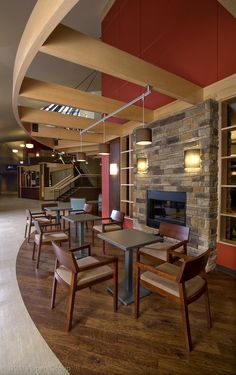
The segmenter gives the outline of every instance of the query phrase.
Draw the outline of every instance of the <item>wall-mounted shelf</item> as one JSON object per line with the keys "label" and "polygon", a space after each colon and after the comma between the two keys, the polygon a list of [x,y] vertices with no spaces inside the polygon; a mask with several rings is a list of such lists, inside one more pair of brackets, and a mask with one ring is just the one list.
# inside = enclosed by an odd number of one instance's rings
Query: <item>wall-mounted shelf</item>
{"label": "wall-mounted shelf", "polygon": [[132,137],[133,136],[129,135],[121,138],[121,151],[120,156],[121,164],[120,168],[121,172],[121,176],[120,193],[121,201],[120,205],[121,209],[125,214],[126,217],[133,218],[133,192],[134,188],[133,177],[133,156]]}

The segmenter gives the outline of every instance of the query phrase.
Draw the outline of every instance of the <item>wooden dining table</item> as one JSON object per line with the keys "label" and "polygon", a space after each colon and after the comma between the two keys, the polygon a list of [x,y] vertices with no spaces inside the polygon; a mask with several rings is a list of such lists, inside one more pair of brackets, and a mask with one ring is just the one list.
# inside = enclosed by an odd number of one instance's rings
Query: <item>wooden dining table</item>
{"label": "wooden dining table", "polygon": [[[133,251],[137,249],[146,245],[161,241],[162,240],[160,236],[152,234],[142,231],[135,229],[126,229],[103,233],[98,234],[98,237],[103,240],[123,251],[125,256],[125,271],[123,283],[119,283],[118,290],[118,297],[121,303],[128,305],[134,302],[133,277]],[[141,298],[151,293],[143,288],[140,288],[140,296]],[[112,293],[112,289],[108,287],[108,291]]]}

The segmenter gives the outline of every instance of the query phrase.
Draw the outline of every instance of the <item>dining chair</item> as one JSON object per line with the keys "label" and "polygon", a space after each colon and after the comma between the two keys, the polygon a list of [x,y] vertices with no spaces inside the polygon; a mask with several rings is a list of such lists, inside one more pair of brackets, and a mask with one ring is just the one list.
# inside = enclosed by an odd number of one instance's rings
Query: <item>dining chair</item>
{"label": "dining chair", "polygon": [[175,251],[170,251],[174,257],[182,258],[184,261],[180,267],[171,263],[165,262],[155,267],[139,262],[135,262],[135,317],[139,318],[139,299],[140,285],[152,292],[157,293],[164,296],[180,305],[182,314],[183,325],[186,347],[188,351],[192,351],[192,343],[190,329],[188,309],[188,305],[204,295],[205,299],[205,304],[208,326],[210,329],[212,325],[207,282],[206,277],[199,275],[205,271],[205,267],[210,253],[210,249],[202,254],[196,257],[190,257]]}
{"label": "dining chair", "polygon": [[40,224],[38,221],[34,220],[35,232],[35,236],[33,250],[32,259],[34,260],[35,259],[35,255],[36,247],[37,246],[36,268],[38,270],[40,259],[42,245],[51,244],[52,241],[63,243],[61,242],[67,242],[68,240],[69,246],[69,248],[71,243],[70,240],[70,230],[69,228],[61,230],[61,223]]}
{"label": "dining chair", "polygon": [[[101,233],[114,231],[123,229],[124,218],[125,214],[123,212],[116,210],[112,210],[110,217],[102,218],[101,217],[102,223],[99,225],[94,225],[92,229],[92,243],[94,246],[94,233]],[[105,254],[105,241],[103,241],[103,247],[102,245],[103,254]]]}
{"label": "dining chair", "polygon": [[155,261],[170,261],[170,254],[169,256],[171,250],[175,250],[178,252],[186,254],[187,252],[187,246],[189,239],[189,235],[190,231],[189,227],[185,227],[180,225],[162,222],[161,221],[159,228],[159,234],[163,241],[157,242],[153,244],[142,247],[137,251],[137,261],[139,262],[141,256],[150,260]]}
{"label": "dining chair", "polygon": [[83,208],[86,202],[86,199],[84,198],[70,198],[71,208],[70,214],[71,213],[77,213],[75,212],[83,210]]}
{"label": "dining chair", "polygon": [[24,238],[28,237],[27,238],[27,242],[31,241],[30,240],[31,233],[31,229],[34,225],[34,220],[40,222],[40,223],[44,223],[46,224],[51,222],[51,217],[46,215],[46,212],[44,211],[40,211],[36,213],[32,213],[30,209],[26,209],[26,221]]}
{"label": "dining chair", "polygon": [[49,203],[42,203],[41,206],[42,211],[46,212],[47,217],[48,216],[51,217],[51,218],[56,220],[57,215],[56,212],[50,211],[46,211],[45,208],[46,207],[58,207],[58,202],[53,202]]}
{"label": "dining chair", "polygon": [[[52,292],[51,305],[52,310],[55,306],[55,301],[57,286],[58,282],[64,285],[68,290],[69,297],[68,301],[66,326],[68,331],[71,329],[75,298],[75,293],[82,289],[87,288],[110,279],[113,279],[113,304],[114,312],[117,312],[118,302],[118,289],[117,285],[118,275],[118,261],[116,257],[112,256],[105,256],[95,257],[91,256],[91,247],[89,243],[76,248],[65,251],[54,242],[52,242],[53,247],[56,257]],[[83,251],[87,249],[87,255],[79,259],[76,259],[75,253],[79,251]]]}

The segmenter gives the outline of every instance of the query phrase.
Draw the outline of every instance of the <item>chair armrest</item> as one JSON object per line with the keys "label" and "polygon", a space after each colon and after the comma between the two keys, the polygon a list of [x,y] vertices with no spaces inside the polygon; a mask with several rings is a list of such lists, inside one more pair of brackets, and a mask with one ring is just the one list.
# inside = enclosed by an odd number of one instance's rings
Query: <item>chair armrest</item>
{"label": "chair armrest", "polygon": [[156,274],[161,277],[165,278],[172,281],[176,281],[176,276],[159,270],[154,267],[151,266],[143,263],[137,262],[135,263],[135,267],[136,273],[139,270],[145,271],[149,271],[155,274]]}
{"label": "chair armrest", "polygon": [[176,257],[186,260],[189,260],[194,258],[193,256],[189,256],[182,253],[176,252],[174,250],[171,250],[170,252],[169,250],[169,254]]}
{"label": "chair armrest", "polygon": [[121,226],[121,229],[123,227],[123,223],[117,221],[113,221],[109,223],[103,223],[102,226],[102,231],[105,232],[105,226],[114,225],[115,224]]}
{"label": "chair armrest", "polygon": [[32,219],[44,217],[46,216],[46,212],[42,213],[38,213],[32,214]]}
{"label": "chair armrest", "polygon": [[84,244],[84,245],[73,248],[71,248],[67,251],[71,252],[74,252],[86,249],[88,249],[88,253],[90,256],[91,252],[91,246],[88,242],[88,244]]}
{"label": "chair armrest", "polygon": [[187,241],[180,241],[182,242],[178,242],[178,243],[173,245],[169,247],[168,251],[174,250],[178,248],[187,244]]}
{"label": "chair armrest", "polygon": [[[79,267],[79,272],[82,271],[84,271],[101,267],[105,265],[111,264],[114,263],[114,264],[118,263],[118,261],[117,257],[113,256],[109,257],[109,259],[106,259],[102,260],[97,263],[93,263],[93,264],[87,266]],[[103,257],[98,257],[101,258]]]}

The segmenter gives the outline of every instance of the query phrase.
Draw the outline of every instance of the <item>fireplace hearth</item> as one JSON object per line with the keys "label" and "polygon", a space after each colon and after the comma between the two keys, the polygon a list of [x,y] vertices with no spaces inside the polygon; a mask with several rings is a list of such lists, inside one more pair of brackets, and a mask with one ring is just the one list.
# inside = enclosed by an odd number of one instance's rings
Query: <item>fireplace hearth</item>
{"label": "fireplace hearth", "polygon": [[186,192],[171,192],[155,191],[147,190],[147,226],[159,228],[160,222],[165,222],[169,223],[178,224],[184,226],[186,225]]}

